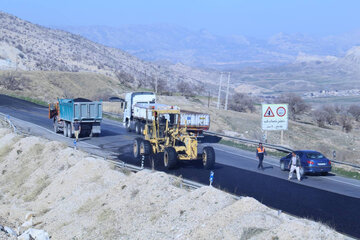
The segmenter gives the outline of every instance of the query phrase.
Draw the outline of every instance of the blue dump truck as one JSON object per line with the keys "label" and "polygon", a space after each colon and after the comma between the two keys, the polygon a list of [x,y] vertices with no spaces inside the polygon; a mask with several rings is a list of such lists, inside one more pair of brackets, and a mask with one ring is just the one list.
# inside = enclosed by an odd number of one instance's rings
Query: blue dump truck
{"label": "blue dump truck", "polygon": [[75,99],[58,99],[57,103],[53,104],[49,104],[49,119],[53,120],[54,133],[63,132],[64,137],[74,137],[73,124],[76,120],[80,122],[81,128],[80,136],[96,136],[100,135],[101,131],[102,111],[102,101],[91,101],[87,99],[81,98]]}

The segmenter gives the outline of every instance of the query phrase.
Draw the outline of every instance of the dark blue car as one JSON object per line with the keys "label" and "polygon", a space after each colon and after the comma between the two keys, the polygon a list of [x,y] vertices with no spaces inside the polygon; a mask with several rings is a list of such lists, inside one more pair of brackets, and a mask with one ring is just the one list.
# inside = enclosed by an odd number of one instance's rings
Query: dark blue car
{"label": "dark blue car", "polygon": [[[300,150],[294,152],[300,157],[301,163],[301,169],[300,171],[301,175],[308,173],[320,173],[323,175],[327,175],[327,173],[331,171],[331,161],[328,159],[322,154],[316,151],[306,150]],[[289,163],[291,159],[292,155],[291,153],[286,156],[280,159],[280,166],[281,170],[286,171],[284,170],[289,170]]]}

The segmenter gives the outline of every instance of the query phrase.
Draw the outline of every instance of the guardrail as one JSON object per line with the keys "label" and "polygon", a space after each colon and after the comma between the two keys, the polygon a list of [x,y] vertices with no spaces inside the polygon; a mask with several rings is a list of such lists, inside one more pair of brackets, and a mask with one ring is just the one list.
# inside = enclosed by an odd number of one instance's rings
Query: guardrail
{"label": "guardrail", "polygon": [[12,122],[10,119],[10,116],[8,115],[6,115],[2,113],[0,113],[0,115],[4,117],[4,119],[10,126],[13,130],[15,134],[17,132],[17,128],[16,127]]}

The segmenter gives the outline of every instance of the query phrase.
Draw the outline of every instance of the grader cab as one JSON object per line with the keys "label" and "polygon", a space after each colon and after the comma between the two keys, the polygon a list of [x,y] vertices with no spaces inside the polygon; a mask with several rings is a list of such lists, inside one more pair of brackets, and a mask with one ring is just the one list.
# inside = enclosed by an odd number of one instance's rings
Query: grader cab
{"label": "grader cab", "polygon": [[153,119],[150,123],[146,123],[143,133],[146,139],[136,138],[134,141],[133,149],[134,157],[137,158],[154,154],[163,153],[164,166],[169,169],[173,168],[177,165],[178,161],[185,160],[201,160],[205,169],[209,169],[212,168],[215,162],[215,153],[213,148],[209,146],[204,147],[202,153],[198,155],[198,142],[196,136],[192,133],[187,132],[186,125],[185,123],[185,127],[180,127],[180,110],[176,109],[168,109],[164,110],[152,109],[151,113]]}

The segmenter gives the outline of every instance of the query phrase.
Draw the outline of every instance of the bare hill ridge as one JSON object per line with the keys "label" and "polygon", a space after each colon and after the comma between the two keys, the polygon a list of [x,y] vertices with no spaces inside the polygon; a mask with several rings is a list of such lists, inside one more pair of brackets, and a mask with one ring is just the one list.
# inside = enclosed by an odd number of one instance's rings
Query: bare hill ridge
{"label": "bare hill ridge", "polygon": [[121,50],[100,45],[80,36],[63,31],[48,28],[34,24],[3,12],[0,12],[0,69],[13,69],[18,68],[24,70],[62,71],[67,72],[93,72],[103,74],[109,76],[115,76],[115,72],[124,72],[134,77],[138,86],[141,81],[145,85],[157,78],[161,78],[167,80],[168,88],[173,88],[175,83],[181,80],[187,81],[194,84],[202,82],[206,82],[211,83],[214,78],[217,78],[215,73],[200,70],[184,66],[180,64],[167,66],[162,66],[143,61]]}

